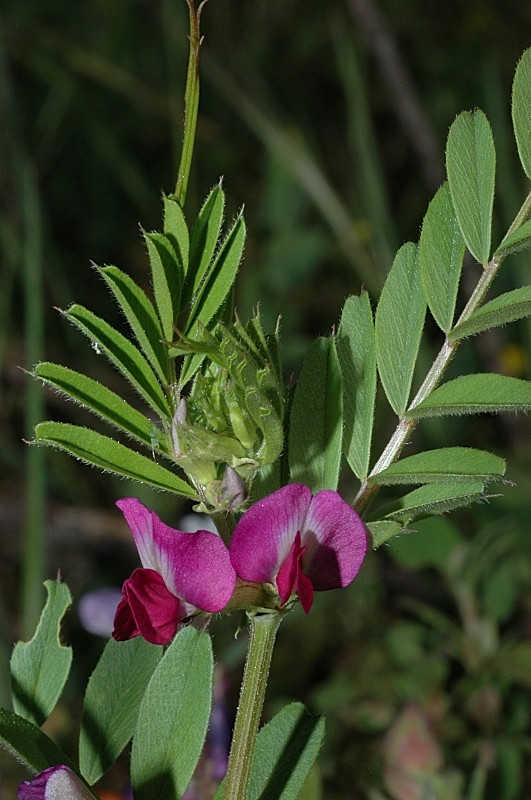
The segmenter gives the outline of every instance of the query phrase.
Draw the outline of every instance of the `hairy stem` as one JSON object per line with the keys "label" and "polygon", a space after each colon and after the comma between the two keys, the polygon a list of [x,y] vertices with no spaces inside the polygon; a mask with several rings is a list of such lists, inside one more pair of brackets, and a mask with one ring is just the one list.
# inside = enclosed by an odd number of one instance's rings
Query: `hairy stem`
{"label": "hairy stem", "polygon": [[255,742],[261,716],[274,643],[281,618],[279,613],[261,614],[250,617],[250,638],[240,695],[233,736],[225,785],[224,800],[246,800],[248,784]]}

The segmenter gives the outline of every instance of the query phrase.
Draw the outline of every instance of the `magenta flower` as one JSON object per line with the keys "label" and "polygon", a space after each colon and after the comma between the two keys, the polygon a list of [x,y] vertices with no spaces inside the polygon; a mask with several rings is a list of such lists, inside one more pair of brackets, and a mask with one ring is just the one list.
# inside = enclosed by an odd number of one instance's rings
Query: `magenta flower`
{"label": "magenta flower", "polygon": [[51,767],[38,774],[30,781],[26,781],[20,784],[17,795],[19,800],[94,800],[94,796],[76,774],[65,765]]}
{"label": "magenta flower", "polygon": [[212,613],[221,611],[229,601],[234,589],[236,578],[227,548],[217,534],[204,530],[188,533],[168,527],[136,498],[126,498],[115,503],[121,510],[132,533],[142,564],[122,585],[122,596],[115,613],[113,636],[116,640],[123,641],[140,635],[153,644],[167,644],[174,638],[182,620],[199,610]]}
{"label": "magenta flower", "polygon": [[345,587],[356,577],[367,551],[367,535],[365,526],[357,514],[335,491],[323,490],[312,496],[311,490],[303,484],[289,484],[253,505],[241,518],[234,532],[230,548],[231,560],[237,574],[242,580],[259,583],[275,583],[282,605],[288,600],[292,593],[297,593],[305,612],[309,613],[313,600],[313,592]]}

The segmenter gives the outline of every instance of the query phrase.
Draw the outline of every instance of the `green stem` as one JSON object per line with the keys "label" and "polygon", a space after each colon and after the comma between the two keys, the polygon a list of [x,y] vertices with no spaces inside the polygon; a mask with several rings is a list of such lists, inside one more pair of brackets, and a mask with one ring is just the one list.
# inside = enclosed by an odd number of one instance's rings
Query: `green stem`
{"label": "green stem", "polygon": [[198,111],[200,82],[199,77],[199,59],[202,39],[200,33],[200,15],[206,0],[202,0],[196,12],[194,0],[187,0],[190,22],[190,33],[189,38],[190,46],[185,95],[185,112],[183,144],[175,191],[176,197],[182,208],[185,201],[194,147]]}
{"label": "green stem", "polygon": [[247,790],[254,747],[260,721],[276,634],[281,620],[281,614],[274,613],[250,616],[250,638],[235,724],[225,785],[224,800],[246,800]]}

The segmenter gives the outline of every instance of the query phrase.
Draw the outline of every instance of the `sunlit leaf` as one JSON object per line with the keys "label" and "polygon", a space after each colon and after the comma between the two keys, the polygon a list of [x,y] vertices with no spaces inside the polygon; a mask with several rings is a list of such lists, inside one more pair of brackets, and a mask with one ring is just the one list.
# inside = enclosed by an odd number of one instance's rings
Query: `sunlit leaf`
{"label": "sunlit leaf", "polygon": [[497,249],[495,255],[498,257],[508,255],[531,247],[531,220],[528,220],[514,231],[505,237]]}
{"label": "sunlit leaf", "polygon": [[201,322],[204,326],[208,326],[226,299],[236,277],[242,256],[246,233],[244,218],[240,215],[233,224],[215,257],[193,303],[189,318],[184,332],[187,336],[194,330],[196,322]]}
{"label": "sunlit leaf", "polygon": [[334,338],[320,338],[313,344],[304,360],[300,377],[297,383],[291,410],[288,450],[291,480],[305,483],[315,492],[324,489],[337,489],[341,456],[342,420],[342,404],[341,377]]}
{"label": "sunlit leaf", "polygon": [[452,325],[461,271],[465,249],[465,243],[456,218],[447,182],[443,183],[430,203],[424,219],[419,245],[421,276],[428,305],[433,316],[439,326],[444,332],[448,332]]}
{"label": "sunlit leaf", "polygon": [[70,424],[54,422],[43,422],[35,427],[35,443],[48,445],[65,451],[84,462],[106,471],[112,472],[153,486],[159,489],[179,494],[192,499],[198,499],[194,489],[171,471],[163,467],[154,460],[140,454],[117,442],[90,429]]}
{"label": "sunlit leaf", "polygon": [[17,642],[11,657],[11,680],[13,695],[13,707],[16,713],[37,725],[42,725],[53,710],[62,692],[70,670],[72,659],[72,649],[60,642],[60,630],[61,622],[72,601],[68,587],[59,581],[46,580],[45,585],[48,595],[35,635],[29,642]]}
{"label": "sunlit leaf", "polygon": [[531,99],[531,48],[524,52],[517,66],[513,83],[512,102],[512,118],[519,155],[525,173],[531,180],[531,123],[530,119]]}
{"label": "sunlit leaf", "polygon": [[122,374],[133,386],[144,400],[163,418],[171,418],[170,408],[161,386],[153,370],[138,349],[127,339],[106,322],[82,306],[76,304],[72,306],[63,314],[87,336],[96,350],[103,352]]}
{"label": "sunlit leaf", "polygon": [[131,777],[135,800],[180,800],[187,788],[202,750],[209,719],[212,697],[213,656],[210,636],[204,631],[199,631],[191,626],[181,630],[167,650],[152,676],[141,703],[131,757]]}
{"label": "sunlit leaf", "polygon": [[167,350],[162,343],[164,337],[161,326],[152,302],[130,276],[113,266],[101,268],[96,268],[115,296],[140,346],[162,383],[167,382],[168,361]]}
{"label": "sunlit leaf", "polygon": [[491,243],[492,210],[494,197],[496,156],[492,132],[487,117],[480,109],[473,112],[462,112],[453,123],[449,132],[446,151],[446,166],[450,191],[454,207],[460,227],[468,248],[472,254],[481,264],[486,265],[489,259]]}
{"label": "sunlit leaf", "polygon": [[400,460],[394,463],[379,473],[370,477],[368,482],[372,484],[385,485],[416,483],[429,483],[439,481],[468,481],[476,478],[484,481],[501,477],[505,471],[505,461],[501,458],[488,452],[472,448],[460,447],[447,447],[418,453]]}
{"label": "sunlit leaf", "polygon": [[217,185],[211,191],[204,203],[192,228],[190,240],[190,265],[183,293],[182,302],[183,308],[195,298],[208,270],[216,249],[220,237],[224,210],[225,198],[221,185]]}
{"label": "sunlit leaf", "polygon": [[98,382],[82,374],[63,366],[47,362],[41,362],[35,367],[34,374],[37,378],[57,389],[68,397],[74,400],[123,431],[149,446],[164,449],[167,453],[167,447],[163,439],[157,438],[154,442],[154,425],[149,419],[131,406],[121,397]]}
{"label": "sunlit leaf", "polygon": [[435,483],[424,485],[405,495],[382,511],[382,515],[390,519],[395,519],[407,524],[414,519],[427,516],[444,513],[467,505],[485,496],[483,482],[479,481],[463,482],[450,483]]}
{"label": "sunlit leaf", "polygon": [[426,399],[408,412],[407,416],[414,418],[432,416],[470,414],[490,412],[497,413],[505,411],[531,409],[531,382],[507,376],[494,374],[473,374],[459,377],[444,384],[434,390]]}
{"label": "sunlit leaf", "polygon": [[501,295],[481,307],[470,317],[464,322],[458,325],[450,332],[448,337],[450,341],[454,341],[525,317],[531,315],[531,286],[524,286]]}
{"label": "sunlit leaf", "polygon": [[173,334],[173,327],[177,320],[180,312],[181,271],[177,256],[170,240],[164,234],[143,232],[148,250],[156,305],[164,337],[167,341],[171,341]]}
{"label": "sunlit leaf", "polygon": [[343,451],[351,468],[357,477],[362,479],[367,476],[369,464],[372,433],[374,421],[374,409],[376,390],[376,364],[374,326],[369,298],[367,292],[362,292],[360,296],[352,296],[347,299],[343,310],[336,343],[342,376],[344,425],[343,430]]}
{"label": "sunlit leaf", "polygon": [[92,786],[116,760],[133,735],[137,720],[139,707],[148,682],[163,654],[163,647],[149,644],[140,636],[121,643],[110,638],[89,680],[85,694],[79,744],[79,760],[81,773]]}
{"label": "sunlit leaf", "polygon": [[398,252],[383,288],[376,313],[375,323],[377,364],[383,386],[390,404],[398,415],[403,415],[407,405],[424,322],[426,305],[421,280],[417,245],[407,242]]}

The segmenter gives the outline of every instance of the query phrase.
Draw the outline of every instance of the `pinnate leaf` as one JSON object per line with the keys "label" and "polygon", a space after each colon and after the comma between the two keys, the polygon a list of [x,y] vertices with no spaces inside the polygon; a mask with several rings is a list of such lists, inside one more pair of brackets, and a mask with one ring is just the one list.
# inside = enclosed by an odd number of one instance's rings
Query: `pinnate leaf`
{"label": "pinnate leaf", "polygon": [[386,485],[416,483],[430,483],[438,481],[468,481],[472,479],[485,480],[499,478],[505,473],[505,461],[501,458],[488,452],[472,448],[460,447],[447,447],[423,452],[401,459],[368,479],[370,484]]}
{"label": "pinnate leaf", "polygon": [[337,489],[341,459],[342,421],[342,402],[341,377],[334,337],[316,339],[305,358],[300,377],[296,386],[291,411],[289,435],[289,460],[291,480],[305,483],[315,492],[325,489]]}
{"label": "pinnate leaf", "polygon": [[130,276],[113,266],[97,268],[99,273],[112,291],[126,318],[142,350],[162,383],[167,382],[168,368],[168,361],[167,350],[162,343],[164,337],[161,326],[154,307],[151,301],[145,293]]}
{"label": "pinnate leaf", "polygon": [[524,286],[501,295],[481,307],[470,317],[465,321],[457,326],[450,332],[448,337],[450,341],[454,341],[525,317],[531,315],[531,286]]}
{"label": "pinnate leaf", "polygon": [[507,376],[494,374],[470,374],[451,380],[437,388],[424,400],[408,412],[407,416],[415,418],[450,415],[470,414],[490,412],[497,413],[505,411],[531,409],[531,382]]}
{"label": "pinnate leaf", "polygon": [[404,533],[404,527],[399,523],[392,520],[380,520],[378,521],[368,522],[367,526],[371,535],[373,550],[388,542],[394,537]]}
{"label": "pinnate leaf", "polygon": [[455,215],[448,184],[444,183],[439,189],[429,205],[423,224],[419,244],[421,276],[428,305],[435,320],[443,332],[448,332],[452,326],[458,289],[465,249],[465,243]]}
{"label": "pinnate leaf", "polygon": [[[37,378],[50,385],[107,421],[147,445],[152,447],[153,441],[153,423],[141,413],[131,406],[121,397],[98,382],[82,374],[68,368],[48,362],[42,362],[35,367],[34,374]],[[157,448],[162,443],[157,441]]]}
{"label": "pinnate leaf", "polygon": [[446,166],[450,191],[457,218],[468,249],[481,264],[486,265],[490,257],[492,214],[495,185],[495,166],[496,160],[493,136],[487,117],[480,109],[473,112],[462,112],[453,123],[449,132],[446,151]]}
{"label": "pinnate leaf", "polygon": [[528,220],[514,231],[505,237],[497,249],[495,254],[497,257],[506,256],[512,253],[520,251],[531,247],[531,220]]}
{"label": "pinnate leaf", "polygon": [[397,253],[383,288],[377,309],[375,323],[377,364],[384,389],[391,406],[398,415],[402,415],[407,406],[414,370],[424,323],[426,304],[420,276],[418,249],[414,243],[405,243]]}
{"label": "pinnate leaf", "polygon": [[79,746],[79,760],[81,773],[90,785],[94,784],[116,760],[133,735],[137,720],[139,707],[147,685],[163,654],[163,648],[146,642],[141,636],[121,643],[110,638],[97,665],[89,680],[84,700]]}
{"label": "pinnate leaf", "polygon": [[180,309],[180,295],[182,278],[180,266],[175,251],[171,242],[164,234],[143,232],[148,250],[156,305],[164,336],[167,341],[171,341],[173,336],[173,327],[179,315]]}
{"label": "pinnate leaf", "polygon": [[62,764],[68,766],[75,772],[74,765],[65,753],[45,734],[35,725],[22,717],[3,708],[0,708],[0,747],[29,769],[33,773],[38,773],[46,769],[51,765],[58,765]]}
{"label": "pinnate leaf", "polygon": [[475,481],[448,483],[433,483],[422,486],[403,496],[383,512],[386,518],[400,521],[405,524],[415,519],[432,515],[446,513],[457,508],[463,507],[485,496],[483,481]]}
{"label": "pinnate leaf", "polygon": [[196,295],[204,279],[215,252],[220,236],[222,227],[225,198],[221,185],[217,185],[211,191],[204,203],[192,228],[190,240],[190,265],[185,284],[182,302],[184,308]]}
{"label": "pinnate leaf", "polygon": [[171,797],[177,800],[182,797],[189,783],[201,752],[206,734],[211,705],[212,691],[213,659],[210,636],[204,631],[199,631],[190,626],[181,630],[167,650],[152,676],[141,703],[133,743],[131,763],[131,776],[135,800],[167,800]]}
{"label": "pinnate leaf", "polygon": [[372,433],[374,422],[374,408],[376,392],[376,361],[374,327],[368,292],[363,292],[358,296],[352,296],[347,299],[342,313],[336,345],[342,375],[344,424],[343,431],[343,451],[354,474],[361,479],[367,476],[369,464]]}
{"label": "pinnate leaf", "polygon": [[525,173],[531,180],[531,116],[530,112],[531,106],[531,48],[525,51],[517,66],[513,83],[512,104],[512,115],[516,141],[520,158]]}
{"label": "pinnate leaf", "polygon": [[181,284],[188,269],[189,251],[189,235],[187,223],[182,209],[175,195],[163,195],[164,213],[163,233],[171,244],[179,262]]}
{"label": "pinnate leaf", "polygon": [[139,350],[125,337],[106,322],[82,306],[76,304],[72,306],[63,314],[71,321],[88,337],[94,347],[102,350],[114,365],[131,384],[145,401],[163,418],[171,418],[170,408],[167,400],[154,372]]}
{"label": "pinnate leaf", "polygon": [[34,637],[28,643],[18,642],[15,646],[11,659],[11,679],[13,694],[13,708],[18,715],[37,725],[42,725],[53,710],[61,694],[68,676],[72,660],[72,649],[60,643],[60,627],[62,619],[72,601],[69,589],[64,583],[49,580],[44,583],[48,596]]}
{"label": "pinnate leaf", "polygon": [[191,486],[169,470],[163,467],[154,460],[134,451],[110,438],[90,429],[66,423],[44,422],[37,425],[35,429],[35,443],[48,445],[65,451],[84,462],[104,470],[118,474],[191,499],[199,499]]}

